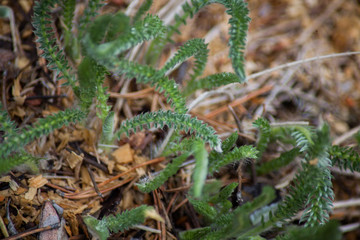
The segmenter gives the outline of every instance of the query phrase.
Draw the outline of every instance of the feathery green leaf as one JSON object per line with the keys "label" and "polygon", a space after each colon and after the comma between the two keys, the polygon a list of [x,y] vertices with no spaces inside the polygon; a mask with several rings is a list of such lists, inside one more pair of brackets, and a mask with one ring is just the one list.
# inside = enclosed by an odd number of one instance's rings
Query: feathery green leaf
{"label": "feathery green leaf", "polygon": [[271,129],[270,124],[266,119],[262,118],[259,118],[253,122],[253,125],[259,129],[260,135],[258,139],[259,139],[257,143],[257,148],[259,152],[258,156],[258,160],[260,160],[264,151],[265,151],[270,140],[270,135]]}
{"label": "feathery green leaf", "polygon": [[181,155],[173,160],[172,162],[167,164],[166,168],[162,171],[153,179],[147,182],[145,182],[138,184],[137,185],[140,191],[147,193],[152,191],[156,189],[161,186],[164,182],[168,180],[168,178],[175,174],[179,169],[182,163],[188,158],[190,154],[189,153]]}
{"label": "feathery green leaf", "polygon": [[84,221],[91,231],[93,233],[101,240],[106,240],[110,236],[110,232],[115,232],[124,231],[132,227],[132,226],[144,223],[149,211],[153,211],[153,208],[145,205],[129,210],[127,210],[115,216],[112,215],[104,217],[102,220],[97,220],[96,218],[89,216],[84,217]]}
{"label": "feathery green leaf", "polygon": [[152,0],[145,0],[145,1],[140,7],[137,11],[135,15],[132,20],[133,24],[134,23],[140,20],[145,13],[149,10],[153,2]]}
{"label": "feathery green leaf", "polygon": [[294,148],[289,151],[282,153],[281,154],[278,158],[273,159],[267,162],[263,163],[255,170],[258,172],[256,173],[261,175],[269,173],[269,172],[277,170],[287,165],[295,159],[300,153],[300,152],[299,148]]}
{"label": "feathery green leaf", "polygon": [[161,110],[157,112],[150,112],[143,114],[138,115],[132,119],[124,121],[116,134],[119,138],[123,132],[128,134],[132,131],[136,132],[138,128],[143,129],[141,128],[145,125],[149,127],[151,123],[154,123],[155,127],[159,127],[161,128],[165,126],[173,127],[177,129],[188,131],[195,132],[195,136],[199,137],[204,141],[210,144],[210,147],[214,148],[218,151],[221,151],[221,141],[215,133],[214,129],[201,121],[195,118],[191,118],[191,116],[187,114],[174,113],[170,111],[163,111]]}
{"label": "feathery green leaf", "polygon": [[47,66],[51,69],[56,70],[55,73],[57,75],[62,72],[62,77],[66,78],[66,79],[73,89],[76,89],[75,81],[73,76],[68,72],[70,68],[61,49],[56,45],[56,38],[54,34],[54,30],[50,26],[52,19],[49,13],[51,9],[57,1],[55,0],[44,0],[40,1],[35,1],[33,21],[32,23],[35,29],[34,34],[38,37],[37,42],[39,42],[39,48],[45,52],[41,55],[49,62]]}
{"label": "feathery green leaf", "polygon": [[360,157],[359,153],[354,150],[353,148],[347,147],[342,147],[335,145],[330,148],[329,151],[330,158],[333,166],[337,166],[342,169],[346,169],[345,170],[349,169],[352,171],[360,171]]}
{"label": "feathery green leaf", "polygon": [[20,166],[18,165],[24,164],[28,165],[33,170],[37,170],[36,167],[35,167],[38,160],[39,159],[25,152],[21,151],[21,152],[13,154],[4,158],[2,156],[0,159],[0,175],[7,172],[11,170],[15,167]]}
{"label": "feathery green leaf", "polygon": [[16,134],[18,131],[16,127],[16,123],[10,119],[10,117],[6,111],[2,109],[3,107],[2,103],[0,101],[0,131],[4,131],[5,133],[4,138],[5,138],[9,135]]}
{"label": "feathery green leaf", "polygon": [[0,146],[0,157],[5,158],[10,155],[11,152],[16,151],[23,146],[24,146],[36,138],[49,134],[56,129],[68,124],[84,119],[85,115],[82,111],[78,110],[72,110],[68,109],[64,111],[57,113],[53,115],[50,115],[45,118],[38,120],[32,128],[28,126],[23,129],[19,133],[9,134],[7,139],[4,140]]}
{"label": "feathery green leaf", "polygon": [[187,59],[192,56],[194,56],[195,60],[194,72],[191,76],[190,81],[192,81],[203,73],[207,60],[208,54],[207,43],[206,45],[203,39],[192,39],[185,43],[178,51],[174,56],[174,57],[168,60],[165,64],[160,70],[161,73],[164,74],[171,70],[178,64],[183,62]]}
{"label": "feathery green leaf", "polygon": [[208,76],[197,80],[192,80],[188,81],[186,86],[183,91],[184,96],[187,96],[198,90],[202,89],[207,90],[215,88],[221,86],[236,82],[240,82],[238,77],[236,74],[232,73],[227,73],[223,72],[225,73],[219,73],[211,75]]}
{"label": "feathery green leaf", "polygon": [[238,161],[249,159],[253,159],[257,157],[258,155],[258,151],[253,147],[249,145],[245,145],[237,148],[234,148],[231,152],[225,153],[219,158],[221,159],[215,159],[209,162],[209,173],[212,173],[219,170],[222,167],[228,164],[233,162]]}

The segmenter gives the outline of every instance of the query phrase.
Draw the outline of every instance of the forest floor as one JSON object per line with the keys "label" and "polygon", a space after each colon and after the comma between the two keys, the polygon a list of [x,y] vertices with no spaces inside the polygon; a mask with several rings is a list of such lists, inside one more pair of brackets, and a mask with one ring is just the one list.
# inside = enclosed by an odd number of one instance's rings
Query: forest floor
{"label": "forest floor", "polygon": [[[241,143],[254,144],[257,133],[251,123],[261,115],[271,122],[302,121],[316,127],[324,123],[329,123],[333,143],[348,146],[357,146],[354,136],[360,129],[360,56],[355,54],[316,60],[267,72],[263,71],[296,61],[333,54],[360,50],[360,2],[355,0],[252,0],[248,2],[251,20],[246,50],[246,63],[247,83],[224,88],[227,94],[216,94],[204,100],[190,113],[213,127],[223,139],[238,129]],[[150,194],[140,193],[135,185],[146,172],[162,170],[166,164],[165,158],[152,158],[152,149],[165,135],[163,130],[141,132],[119,142],[108,157],[97,148],[97,141],[101,131],[100,121],[95,116],[85,126],[79,124],[62,128],[27,145],[27,151],[43,158],[40,162],[41,174],[34,174],[17,169],[0,178],[0,215],[7,224],[9,215],[17,231],[21,233],[39,225],[45,200],[52,200],[64,209],[65,230],[72,239],[89,239],[89,234],[80,216],[87,214],[107,215],[144,204],[153,206],[166,221],[162,223],[150,219],[144,224],[155,231],[150,232],[134,229],[112,235],[113,239],[129,239],[134,236],[146,239],[176,239],[177,231],[200,227],[200,220],[186,199],[186,192],[190,187],[192,164],[185,166],[160,189]],[[0,5],[10,6],[15,16],[13,29],[7,18],[0,19],[0,53],[1,101],[13,120],[23,127],[39,118],[72,106],[76,101],[70,89],[59,84],[36,48],[31,22],[33,0],[0,0]],[[174,37],[175,43],[168,45],[160,61],[160,66],[184,42],[193,38],[205,38],[210,52],[204,75],[233,71],[228,55],[228,16],[222,6],[214,4],[204,8],[180,30],[181,34]],[[106,80],[110,94],[109,105],[113,106],[119,122],[143,112],[169,108],[164,97],[156,93],[153,88],[110,75]],[[329,218],[339,220],[346,240],[360,239],[360,174],[332,168],[335,199],[334,208]],[[297,162],[276,173],[257,178],[256,185],[248,172],[243,172],[242,183],[249,189],[257,189],[260,183],[275,186],[284,191],[296,172]],[[193,61],[189,60],[178,68],[171,76],[180,84],[186,77]],[[131,1],[125,0],[112,0],[103,10],[107,12],[126,9]],[[236,168],[219,174],[218,178],[227,182],[238,181]],[[263,155],[264,160],[279,156],[279,149],[270,149]],[[154,3],[151,12],[156,14],[168,1],[161,0]],[[103,193],[103,198],[93,189],[92,177]],[[166,11],[175,11],[178,4],[174,4]],[[37,239],[35,234],[24,239]],[[94,165],[89,166],[86,161],[95,161]],[[55,8],[53,18],[59,17]],[[15,39],[11,38],[14,31]],[[128,86],[125,92],[124,85]]]}

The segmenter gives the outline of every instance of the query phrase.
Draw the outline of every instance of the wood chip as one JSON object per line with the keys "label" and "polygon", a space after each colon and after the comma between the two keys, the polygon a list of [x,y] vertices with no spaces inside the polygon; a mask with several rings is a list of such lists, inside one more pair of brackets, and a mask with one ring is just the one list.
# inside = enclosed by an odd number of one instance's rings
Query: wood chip
{"label": "wood chip", "polygon": [[30,187],[28,191],[25,195],[25,199],[29,200],[33,200],[37,192],[37,188],[31,187]]}
{"label": "wood chip", "polygon": [[83,183],[86,187],[87,184],[87,186],[91,185],[92,187],[92,184],[90,176],[86,167],[81,167],[80,173],[81,177],[81,179]]}
{"label": "wood chip", "polygon": [[29,179],[29,186],[35,188],[40,188],[46,184],[47,182],[48,184],[48,180],[41,175],[39,175],[35,177]]}
{"label": "wood chip", "polygon": [[71,169],[74,169],[76,166],[81,165],[81,164],[83,160],[83,156],[81,156],[72,151],[73,152],[69,153],[67,158],[66,159]]}
{"label": "wood chip", "polygon": [[131,149],[129,144],[126,144],[120,147],[111,154],[115,159],[115,162],[124,164],[125,163],[129,163],[133,161],[133,150]]}

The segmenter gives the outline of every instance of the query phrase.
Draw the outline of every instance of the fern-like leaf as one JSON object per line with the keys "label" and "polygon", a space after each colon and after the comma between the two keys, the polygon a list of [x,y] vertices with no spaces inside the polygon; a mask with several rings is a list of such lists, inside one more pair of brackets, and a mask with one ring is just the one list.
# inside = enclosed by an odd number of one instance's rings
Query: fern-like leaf
{"label": "fern-like leaf", "polygon": [[313,136],[312,129],[310,128],[308,128],[300,126],[292,126],[294,127],[290,127],[291,135],[295,140],[298,147],[300,147],[300,151],[303,152],[307,151],[308,150],[310,146],[314,144],[314,142],[312,139],[312,134]]}
{"label": "fern-like leaf", "polygon": [[92,23],[89,27],[88,33],[91,40],[96,46],[104,42],[110,42],[115,41],[117,37],[128,32],[129,32],[131,26],[130,23],[130,18],[123,13],[119,12],[115,14],[105,14],[98,17]]}
{"label": "fern-like leaf", "polygon": [[40,48],[44,52],[41,56],[45,58],[48,62],[48,67],[53,70],[55,70],[55,74],[57,75],[62,72],[62,77],[64,77],[72,87],[74,89],[76,89],[74,77],[69,72],[70,67],[68,65],[62,50],[57,46],[56,42],[56,38],[54,35],[54,31],[50,25],[52,21],[49,12],[54,5],[58,1],[54,0],[43,0],[35,2],[34,11],[33,21],[32,23],[35,29],[34,34],[38,37],[37,42],[39,42]]}
{"label": "fern-like leaf", "polygon": [[183,240],[203,239],[203,235],[204,236],[212,230],[211,227],[203,227],[205,228],[201,228],[191,229],[187,231],[184,231],[180,233],[180,239]]}
{"label": "fern-like leaf", "polygon": [[174,80],[171,80],[163,75],[161,72],[150,67],[125,60],[119,60],[116,56],[122,52],[139,43],[145,40],[149,40],[159,34],[165,29],[160,20],[156,17],[149,15],[142,21],[137,22],[134,28],[124,34],[119,36],[116,40],[98,45],[91,38],[91,34],[87,34],[83,42],[87,49],[87,53],[100,64],[104,66],[109,70],[119,74],[125,74],[127,78],[136,78],[138,82],[147,84],[148,83],[157,88],[160,92],[164,92],[165,96],[171,104],[175,111],[182,113],[186,113],[186,107],[185,100],[180,93],[177,85]]}
{"label": "fern-like leaf", "polygon": [[277,235],[276,240],[305,240],[303,239],[310,240],[340,240],[342,239],[341,232],[339,227],[339,223],[336,221],[332,220],[325,224],[324,225],[312,228],[305,228],[301,226],[296,227],[294,226],[289,227],[286,229],[286,233],[282,236],[278,236]]}
{"label": "fern-like leaf", "polygon": [[20,133],[9,134],[7,139],[0,145],[0,157],[5,158],[10,155],[11,152],[16,151],[21,147],[24,146],[36,138],[49,134],[56,129],[68,124],[84,119],[85,115],[82,111],[78,110],[73,110],[67,109],[67,110],[57,113],[53,115],[50,115],[45,118],[38,120],[33,127],[25,127]]}
{"label": "fern-like leaf", "polygon": [[210,75],[204,78],[203,78],[196,80],[192,80],[188,81],[186,86],[183,91],[183,95],[187,96],[198,90],[202,89],[207,90],[215,88],[221,86],[236,82],[240,82],[238,77],[236,74],[232,73],[218,73],[216,74]]}
{"label": "fern-like leaf", "polygon": [[79,21],[79,33],[78,35],[79,39],[83,39],[84,36],[89,26],[88,26],[92,21],[94,17],[98,15],[99,11],[98,11],[103,5],[104,7],[103,0],[90,0],[92,1],[88,1],[88,4],[84,11],[84,13],[81,17]]}
{"label": "fern-like leaf", "polygon": [[[203,231],[193,232],[198,234],[202,233],[202,235],[197,238],[204,239],[231,239],[235,237],[240,239],[252,236],[259,234],[267,228],[260,227],[254,229],[251,221],[250,216],[254,211],[269,204],[275,197],[275,191],[270,187],[266,186],[262,189],[262,193],[252,201],[248,202],[237,208],[234,211],[216,215],[216,217],[213,217],[214,220],[207,232]],[[189,236],[190,233],[184,232],[179,235],[182,236]],[[203,205],[207,203],[199,202],[196,203],[199,205]]]}
{"label": "fern-like leaf", "polygon": [[161,110],[157,112],[150,112],[136,116],[133,119],[124,121],[116,135],[117,135],[119,139],[122,133],[126,133],[128,134],[132,131],[136,132],[138,128],[142,129],[144,125],[150,126],[151,123],[154,123],[155,127],[159,127],[161,128],[166,125],[170,127],[174,127],[176,129],[188,131],[195,132],[195,136],[200,138],[207,143],[209,143],[211,147],[218,151],[221,151],[221,141],[215,133],[214,129],[201,121],[195,118],[191,118],[191,116],[187,114],[174,113],[170,111],[163,111]]}
{"label": "fern-like leaf", "polygon": [[102,130],[102,132],[101,143],[106,144],[111,144],[115,138],[114,133],[115,128],[114,124],[114,120],[115,114],[112,110],[112,112],[110,112],[103,123]]}
{"label": "fern-like leaf", "polygon": [[331,161],[333,166],[337,166],[342,169],[348,169],[352,171],[360,171],[360,157],[359,153],[354,150],[353,148],[347,147],[342,147],[335,145],[330,148],[329,153]]}
{"label": "fern-like leaf", "polygon": [[181,25],[186,24],[186,19],[189,18],[193,18],[194,15],[201,9],[210,3],[210,1],[208,0],[191,0],[191,4],[188,3],[190,2],[185,2],[182,7],[183,11],[182,15],[176,15],[174,24],[172,24],[167,32],[166,41],[170,41],[171,36],[175,33],[180,33],[179,28]]}
{"label": "fern-like leaf", "polygon": [[153,2],[152,0],[145,0],[145,1],[140,7],[137,11],[135,15],[132,20],[133,24],[134,23],[140,20],[143,16],[150,8]]}
{"label": "fern-like leaf", "polygon": [[309,175],[312,175],[311,180],[311,185],[307,191],[308,197],[305,210],[301,220],[306,220],[305,226],[309,226],[311,227],[323,224],[329,219],[329,213],[331,210],[334,193],[332,189],[332,181],[331,183],[332,176],[329,168],[331,167],[331,162],[328,151],[330,146],[330,132],[328,125],[323,125],[321,129],[317,130],[313,139],[314,143],[310,147],[306,157],[310,167]]}
{"label": "fern-like leaf", "polygon": [[64,46],[65,51],[69,57],[70,55],[72,59],[78,59],[80,51],[79,53],[80,48],[79,43],[76,37],[75,38],[72,31],[73,23],[74,13],[76,5],[76,0],[61,0],[60,2],[63,12],[62,16],[63,16],[62,20],[63,24]]}
{"label": "fern-like leaf", "polygon": [[10,119],[10,117],[6,111],[2,109],[3,107],[1,101],[0,104],[0,131],[4,131],[4,138],[5,138],[9,135],[11,135],[17,133],[16,123]]}
{"label": "fern-like leaf", "polygon": [[173,58],[169,59],[161,69],[160,72],[164,74],[171,70],[178,64],[183,62],[188,58],[192,56],[194,56],[195,60],[195,64],[194,68],[193,73],[190,77],[190,81],[192,81],[203,73],[207,60],[208,54],[207,43],[206,45],[203,39],[192,39],[185,43],[178,51]]}
{"label": "fern-like leaf", "polygon": [[153,191],[161,186],[164,182],[168,180],[168,178],[175,174],[178,170],[183,162],[188,158],[190,154],[186,154],[181,155],[173,160],[171,163],[167,164],[166,168],[162,171],[153,179],[147,182],[142,183],[138,184],[137,185],[140,191],[147,193]]}
{"label": "fern-like leaf", "polygon": [[308,199],[306,203],[306,207],[300,221],[306,221],[305,226],[308,227],[312,227],[324,224],[328,221],[329,217],[329,212],[331,211],[332,203],[334,198],[334,194],[332,188],[331,178],[331,174],[329,169],[324,169],[317,167],[311,167],[313,168],[309,173],[311,174],[312,188],[308,188]]}
{"label": "fern-like leaf", "polygon": [[261,164],[257,169],[257,174],[259,174],[261,175],[269,173],[269,172],[277,170],[287,165],[295,159],[300,153],[300,152],[299,148],[293,148],[292,150],[282,153],[278,158],[272,159],[273,160]]}
{"label": "fern-like leaf", "polygon": [[25,152],[18,152],[20,153],[15,153],[11,155],[4,158],[0,157],[0,175],[9,171],[18,166],[22,164],[25,164],[30,167],[32,171],[37,171],[37,167],[36,166],[38,160],[39,159]]}
{"label": "fern-like leaf", "polygon": [[226,236],[228,238],[233,237],[237,237],[241,239],[246,239],[251,236],[255,236],[261,233],[266,230],[268,226],[264,225],[257,225],[253,226],[250,215],[255,211],[264,207],[271,203],[275,198],[275,190],[271,187],[265,186],[262,190],[261,194],[252,201],[248,202],[234,210],[233,215],[230,219],[231,221],[227,227]]}
{"label": "fern-like leaf", "polygon": [[74,0],[61,0],[61,3],[60,3],[63,9],[63,22],[65,26],[65,31],[69,34],[71,34],[71,30],[73,25],[74,9],[75,11],[76,1]]}
{"label": "fern-like leaf", "polygon": [[176,15],[174,24],[171,25],[167,27],[166,33],[167,34],[158,36],[151,44],[149,48],[148,53],[146,57],[146,62],[152,64],[150,65],[154,65],[154,59],[159,59],[159,57],[163,49],[167,42],[171,42],[171,38],[174,33],[180,33],[178,29],[181,25],[186,23],[186,19],[190,17],[192,18],[200,9],[208,4],[208,0],[198,1],[200,0],[191,0],[191,5],[187,2],[186,1],[182,7],[183,11],[183,13],[180,17],[180,15]]}
{"label": "fern-like leaf", "polygon": [[95,60],[87,56],[83,58],[83,59],[78,68],[78,78],[79,82],[78,95],[80,99],[81,106],[83,111],[88,111],[94,99],[97,99],[96,106],[99,111],[97,113],[100,119],[104,121],[111,107],[107,105],[108,96],[110,96],[106,93],[106,89],[103,85],[104,79],[107,72],[103,66],[97,64]]}
{"label": "fern-like leaf", "polygon": [[151,207],[144,205],[130,210],[128,210],[114,216],[112,215],[104,217],[102,220],[97,220],[96,218],[89,216],[84,217],[84,221],[91,231],[93,233],[101,240],[106,240],[110,236],[110,232],[115,232],[124,231],[132,227],[132,226],[144,223],[146,218],[154,209]]}
{"label": "fern-like leaf", "polygon": [[240,81],[245,81],[244,60],[244,53],[248,28],[250,20],[248,16],[249,10],[248,12],[247,4],[241,0],[191,0],[191,4],[185,2],[183,6],[183,15],[175,15],[175,23],[169,27],[165,37],[160,37],[153,42],[149,49],[152,57],[157,59],[166,43],[166,42],[170,41],[171,36],[175,33],[179,33],[179,27],[183,24],[185,24],[188,17],[193,17],[200,9],[209,4],[214,3],[219,3],[223,5],[228,9],[226,11],[231,17],[229,21],[230,26],[229,33],[230,37],[229,44],[230,47],[229,56],[232,61],[232,65],[237,75],[240,79]]}
{"label": "fern-like leaf", "polygon": [[230,152],[222,155],[220,159],[216,159],[215,161],[210,161],[209,166],[209,173],[212,173],[219,170],[222,167],[226,165],[235,161],[239,161],[248,159],[252,159],[257,158],[258,154],[258,151],[253,147],[249,145],[245,145],[238,148],[236,148]]}
{"label": "fern-like leaf", "polygon": [[253,125],[259,129],[260,135],[258,139],[257,146],[258,152],[259,150],[258,160],[260,160],[263,153],[266,149],[270,140],[270,135],[271,129],[270,124],[266,119],[262,118],[259,118],[253,122]]}
{"label": "fern-like leaf", "polygon": [[250,19],[248,16],[249,10],[248,12],[247,4],[241,0],[212,0],[208,1],[200,0],[192,0],[191,5],[186,2],[183,6],[184,13],[181,17],[177,15],[175,18],[175,24],[170,27],[170,31],[168,31],[168,39],[174,32],[178,32],[178,29],[181,24],[185,24],[188,17],[193,17],[200,9],[208,4],[215,3],[219,3],[225,6],[227,9],[226,11],[231,17],[229,21],[230,26],[229,33],[230,37],[229,42],[230,49],[229,56],[232,61],[233,69],[234,67],[235,72],[242,81],[246,79],[245,75],[244,66],[244,53],[248,28],[248,26]]}
{"label": "fern-like leaf", "polygon": [[294,180],[294,186],[292,186],[289,193],[284,200],[279,206],[278,210],[275,215],[279,219],[287,219],[292,217],[305,207],[306,208],[302,217],[302,221],[306,221],[305,226],[317,226],[318,224],[322,224],[328,219],[329,215],[328,213],[331,209],[333,194],[331,180],[331,175],[329,169],[323,169],[317,166],[307,164],[303,164],[304,169],[298,174]]}
{"label": "fern-like leaf", "polygon": [[232,65],[235,72],[243,82],[246,78],[244,68],[244,54],[246,42],[246,38],[248,29],[248,25],[251,19],[248,17],[249,11],[245,2],[241,0],[213,0],[210,2],[223,4],[227,9],[226,11],[231,17],[229,21],[230,26],[229,33],[230,37],[229,42],[230,49],[229,56],[232,61]]}
{"label": "fern-like leaf", "polygon": [[209,199],[209,202],[213,204],[217,204],[227,200],[231,195],[232,193],[238,185],[238,183],[234,182],[232,183],[231,183],[222,189],[218,194],[214,196]]}
{"label": "fern-like leaf", "polygon": [[167,77],[163,75],[158,71],[148,66],[142,65],[124,60],[118,60],[114,65],[113,71],[121,74],[125,74],[127,78],[136,78],[137,82],[151,85],[156,87],[156,91],[163,92],[168,102],[171,102],[171,105],[176,112],[181,113],[186,113],[186,103],[184,98],[181,94],[177,85],[174,80]]}
{"label": "fern-like leaf", "polygon": [[168,156],[174,154],[175,154],[178,152],[190,152],[192,151],[193,143],[198,140],[200,140],[193,136],[183,139],[182,140],[180,136],[181,136],[178,132],[172,135],[172,137],[173,139],[170,140],[162,154],[164,156]]}
{"label": "fern-like leaf", "polygon": [[[274,216],[278,219],[289,219],[295,215],[299,211],[304,208],[304,206],[307,200],[307,193],[308,187],[311,183],[312,179],[308,178],[311,175],[308,175],[309,168],[306,166],[301,172],[297,174],[293,181],[293,186],[291,186],[288,194],[284,198],[284,199],[279,206],[277,211]],[[278,220],[273,220],[276,221]]]}
{"label": "fern-like leaf", "polygon": [[121,35],[117,38],[115,40],[98,45],[94,41],[94,39],[91,39],[90,34],[86,34],[83,40],[84,45],[88,54],[103,65],[111,69],[112,63],[115,59],[117,55],[130,48],[146,40],[149,40],[164,32],[165,28],[161,20],[156,16],[148,15],[141,21],[137,22],[131,29],[131,30]]}
{"label": "fern-like leaf", "polygon": [[96,96],[96,77],[97,73],[96,62],[90,58],[89,57],[85,57],[80,64],[78,68],[79,91],[78,95],[79,95],[81,107],[83,111],[88,111],[93,101],[93,100]]}
{"label": "fern-like leaf", "polygon": [[202,200],[195,199],[191,197],[188,197],[189,201],[192,205],[196,211],[196,212],[205,217],[208,221],[212,222],[215,221],[217,214],[217,213],[216,209],[212,206],[209,205],[206,201]]}
{"label": "fern-like leaf", "polygon": [[232,203],[228,200],[230,197],[232,193],[238,185],[238,183],[234,182],[225,187],[217,194],[209,199],[209,203],[214,204],[219,207],[219,213],[224,214],[228,213],[229,211],[232,207]]}

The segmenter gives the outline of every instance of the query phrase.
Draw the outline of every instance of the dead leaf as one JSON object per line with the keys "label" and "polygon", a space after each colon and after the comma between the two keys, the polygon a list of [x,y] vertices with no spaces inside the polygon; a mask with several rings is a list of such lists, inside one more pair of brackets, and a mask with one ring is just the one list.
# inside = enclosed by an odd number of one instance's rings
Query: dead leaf
{"label": "dead leaf", "polygon": [[29,65],[30,61],[27,57],[23,56],[18,56],[15,61],[15,64],[17,68],[22,69],[23,69]]}
{"label": "dead leaf", "polygon": [[16,107],[12,113],[14,116],[17,116],[21,118],[25,118],[24,117],[26,114],[25,110],[21,107],[17,106]]}
{"label": "dead leaf", "polygon": [[153,219],[157,221],[164,222],[164,220],[159,213],[157,213],[155,209],[148,209],[150,210],[146,210],[145,215],[145,216]]}
{"label": "dead leaf", "polygon": [[24,102],[26,97],[25,96],[21,96],[22,86],[21,88],[20,80],[22,77],[22,72],[21,72],[14,81],[14,84],[12,88],[12,94],[15,101],[18,105],[23,105]]}

